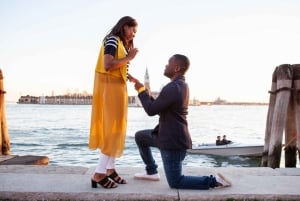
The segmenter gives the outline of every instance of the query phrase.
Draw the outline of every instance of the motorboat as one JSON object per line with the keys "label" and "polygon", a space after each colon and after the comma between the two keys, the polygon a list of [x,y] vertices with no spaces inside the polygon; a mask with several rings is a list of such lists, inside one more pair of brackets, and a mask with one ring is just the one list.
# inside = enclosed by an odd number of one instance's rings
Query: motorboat
{"label": "motorboat", "polygon": [[192,149],[188,149],[187,151],[188,153],[197,154],[217,155],[220,156],[262,156],[264,145],[260,144],[245,144],[241,143],[231,142],[231,143],[223,145],[216,145],[216,143],[211,143],[193,144]]}

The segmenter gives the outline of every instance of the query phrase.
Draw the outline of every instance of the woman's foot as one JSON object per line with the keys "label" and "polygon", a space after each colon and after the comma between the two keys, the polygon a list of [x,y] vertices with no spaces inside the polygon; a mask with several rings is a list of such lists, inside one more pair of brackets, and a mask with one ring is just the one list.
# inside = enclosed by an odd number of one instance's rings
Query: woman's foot
{"label": "woman's foot", "polygon": [[102,186],[104,188],[116,188],[117,186],[117,185],[114,181],[110,180],[110,178],[104,174],[95,173],[95,174],[91,180],[91,184],[92,188],[97,188],[97,186],[98,184]]}
{"label": "woman's foot", "polygon": [[111,171],[110,169],[107,174],[109,178],[113,180],[115,182],[119,184],[127,184],[127,181],[123,179],[119,176],[115,170]]}

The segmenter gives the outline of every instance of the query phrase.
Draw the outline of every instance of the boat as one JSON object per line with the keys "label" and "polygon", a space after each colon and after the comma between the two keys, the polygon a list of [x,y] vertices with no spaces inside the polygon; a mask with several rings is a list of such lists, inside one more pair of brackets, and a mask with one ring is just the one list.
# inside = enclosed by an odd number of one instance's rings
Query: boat
{"label": "boat", "polygon": [[262,156],[264,145],[254,144],[246,144],[234,142],[231,143],[223,145],[217,145],[213,143],[193,144],[192,149],[188,149],[187,152],[193,154],[204,154],[208,155],[229,156],[255,156],[257,157]]}

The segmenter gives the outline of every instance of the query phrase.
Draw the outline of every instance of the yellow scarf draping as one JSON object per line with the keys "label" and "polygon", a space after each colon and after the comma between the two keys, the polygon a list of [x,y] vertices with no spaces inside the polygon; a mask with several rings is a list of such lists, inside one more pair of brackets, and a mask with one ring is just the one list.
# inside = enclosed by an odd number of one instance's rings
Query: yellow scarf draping
{"label": "yellow scarf draping", "polygon": [[[126,65],[118,69],[110,71],[106,71],[103,64],[104,48],[102,44],[95,72],[94,85],[91,119],[89,142],[89,148],[93,150],[99,148],[103,154],[113,157],[120,157],[123,153],[125,142],[127,123],[128,96],[126,83],[127,69]],[[126,52],[122,42],[118,39],[118,49],[115,57],[117,60],[126,56]]]}

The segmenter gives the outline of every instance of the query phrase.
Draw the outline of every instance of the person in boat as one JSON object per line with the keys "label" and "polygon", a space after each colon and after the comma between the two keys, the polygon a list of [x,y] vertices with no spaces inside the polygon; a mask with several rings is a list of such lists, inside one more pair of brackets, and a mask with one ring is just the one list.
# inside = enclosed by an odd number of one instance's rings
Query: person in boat
{"label": "person in boat", "polygon": [[223,145],[221,140],[221,136],[217,136],[216,145],[218,146],[219,145]]}
{"label": "person in boat", "polygon": [[226,137],[226,135],[223,135],[223,138],[221,144],[222,142],[222,145],[230,144],[232,141],[231,140],[227,140]]}
{"label": "person in boat", "polygon": [[154,159],[151,151],[151,147],[158,147],[161,155],[166,178],[170,188],[183,189],[196,189],[207,190],[216,187],[226,187],[231,186],[231,182],[229,181],[221,174],[205,176],[187,176],[182,174],[182,165],[188,149],[192,149],[192,141],[189,133],[187,120],[189,97],[189,89],[184,76],[190,65],[189,59],[185,56],[180,54],[176,54],[171,56],[164,70],[164,75],[170,79],[169,83],[163,87],[158,97],[154,99],[151,97],[141,82],[135,78],[132,77],[128,79],[133,82],[135,88],[138,92],[138,96],[146,113],[150,116],[159,115],[159,124],[153,129],[149,129],[137,131],[135,135],[135,140],[139,150],[142,159],[145,165],[145,172],[141,173],[136,173],[134,176],[135,179],[142,179],[146,180],[159,181],[160,177],[157,169],[158,167]]}

